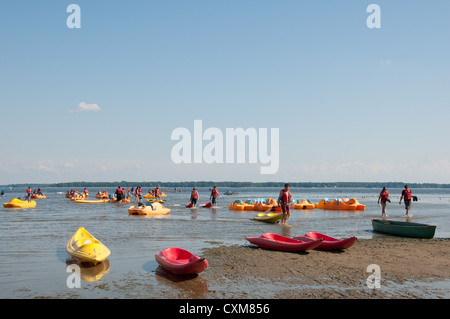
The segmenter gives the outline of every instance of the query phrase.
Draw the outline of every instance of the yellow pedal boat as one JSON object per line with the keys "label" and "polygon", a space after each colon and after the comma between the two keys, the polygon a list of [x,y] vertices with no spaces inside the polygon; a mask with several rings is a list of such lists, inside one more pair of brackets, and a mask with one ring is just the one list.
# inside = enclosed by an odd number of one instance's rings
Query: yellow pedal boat
{"label": "yellow pedal boat", "polygon": [[128,211],[130,215],[163,215],[168,214],[170,213],[170,209],[166,208],[159,203],[154,202],[156,203],[152,203],[147,206],[133,206],[129,207]]}
{"label": "yellow pedal boat", "polygon": [[95,265],[100,262],[104,261],[110,254],[110,250],[84,228],[80,227],[68,242],[66,247],[66,251],[72,256],[76,258],[82,262],[89,262]]}
{"label": "yellow pedal boat", "polygon": [[16,198],[15,198],[10,201],[11,202],[6,203],[2,203],[5,208],[32,208],[36,206],[36,201],[26,201],[28,200],[23,201]]}
{"label": "yellow pedal boat", "polygon": [[75,202],[78,203],[87,203],[94,204],[103,203],[107,203],[111,200],[107,199],[91,200],[76,199]]}

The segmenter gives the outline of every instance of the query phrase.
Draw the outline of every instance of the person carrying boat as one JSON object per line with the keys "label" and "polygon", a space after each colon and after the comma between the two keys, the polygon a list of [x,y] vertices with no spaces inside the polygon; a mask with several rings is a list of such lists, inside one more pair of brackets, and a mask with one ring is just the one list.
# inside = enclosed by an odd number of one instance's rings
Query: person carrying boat
{"label": "person carrying boat", "polygon": [[281,221],[281,224],[286,224],[286,222],[289,216],[290,212],[289,206],[292,199],[291,193],[289,190],[289,185],[287,182],[284,186],[284,189],[281,190],[277,201],[279,206],[281,206],[283,214],[283,217]]}
{"label": "person carrying boat", "polygon": [[210,199],[213,206],[217,206],[217,200],[219,197],[219,193],[216,187],[217,186],[213,186],[213,188],[211,192]]}
{"label": "person carrying boat", "polygon": [[403,198],[405,206],[406,212],[406,216],[410,217],[409,211],[410,211],[412,195],[411,191],[408,187],[406,184],[402,192],[399,203],[400,205]]}
{"label": "person carrying boat", "polygon": [[387,187],[383,187],[382,191],[380,192],[378,200],[378,204],[380,204],[381,201],[382,211],[382,216],[383,218],[387,217],[386,210],[386,206],[387,202],[390,202],[389,193],[386,188]]}
{"label": "person carrying boat", "polygon": [[197,193],[196,187],[194,187],[191,193],[191,195],[190,199],[192,206],[190,207],[195,208],[196,206],[196,204],[199,196],[198,195],[198,191]]}

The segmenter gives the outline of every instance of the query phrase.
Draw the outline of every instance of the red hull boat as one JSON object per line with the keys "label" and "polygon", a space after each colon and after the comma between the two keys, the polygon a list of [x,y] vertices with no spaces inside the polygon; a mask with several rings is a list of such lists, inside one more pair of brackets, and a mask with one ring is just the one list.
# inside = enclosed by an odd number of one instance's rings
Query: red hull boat
{"label": "red hull boat", "polygon": [[245,237],[251,243],[261,247],[275,250],[286,251],[301,251],[310,250],[315,248],[321,244],[321,239],[313,240],[309,239],[308,241],[294,239],[272,233],[266,233],[262,235],[257,237]]}
{"label": "red hull boat", "polygon": [[156,254],[155,257],[156,261],[165,269],[173,273],[178,274],[197,274],[202,272],[208,267],[208,263],[205,258],[201,258],[190,252],[186,250],[180,248],[174,247],[170,247]]}
{"label": "red hull boat", "polygon": [[350,247],[355,243],[357,239],[355,236],[340,240],[317,232],[309,232],[303,236],[294,236],[294,239],[301,240],[309,240],[307,239],[313,240],[322,239],[321,244],[315,249],[328,250],[335,250],[346,249]]}

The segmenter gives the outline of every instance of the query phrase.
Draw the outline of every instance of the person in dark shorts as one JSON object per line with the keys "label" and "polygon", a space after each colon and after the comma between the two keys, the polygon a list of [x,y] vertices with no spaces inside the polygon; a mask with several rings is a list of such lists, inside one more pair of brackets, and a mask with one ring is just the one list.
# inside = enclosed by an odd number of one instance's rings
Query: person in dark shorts
{"label": "person in dark shorts", "polygon": [[412,195],[411,191],[408,187],[406,184],[402,192],[399,203],[400,205],[403,198],[405,206],[406,213],[406,216],[411,216],[409,213],[411,206]]}
{"label": "person in dark shorts", "polygon": [[122,202],[123,192],[120,186],[121,185],[119,185],[115,193],[116,195],[117,200],[118,204],[120,201],[120,203]]}
{"label": "person in dark shorts", "polygon": [[195,187],[194,187],[191,193],[191,199],[190,197],[192,206],[194,209],[196,206],[196,205],[198,198],[198,193]]}
{"label": "person in dark shorts", "polygon": [[219,196],[219,193],[216,187],[217,186],[213,186],[213,188],[211,192],[210,199],[213,206],[216,206],[217,204],[217,200]]}

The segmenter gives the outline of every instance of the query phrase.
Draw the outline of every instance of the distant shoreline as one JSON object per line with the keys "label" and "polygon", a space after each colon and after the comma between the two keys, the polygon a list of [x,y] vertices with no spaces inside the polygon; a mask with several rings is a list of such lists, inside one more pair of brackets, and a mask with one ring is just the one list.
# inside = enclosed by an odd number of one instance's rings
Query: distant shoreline
{"label": "distant shoreline", "polygon": [[[3,185],[0,187],[5,188],[42,187],[40,188],[49,187],[55,188],[72,187],[116,187],[119,185],[125,187],[133,187],[137,186],[148,187],[152,187],[159,186],[164,188],[197,187],[211,187],[215,185],[219,187],[283,187],[286,182],[243,182],[223,181],[219,182],[211,181],[194,181],[172,182],[163,182],[159,181],[145,182],[141,181],[135,182],[120,181],[108,182],[86,182],[83,181],[79,182],[49,183],[26,183]],[[287,181],[291,187],[312,188],[381,188],[385,186],[388,188],[403,188],[406,184],[411,188],[450,188],[450,184],[426,183],[385,182],[293,182]]]}

